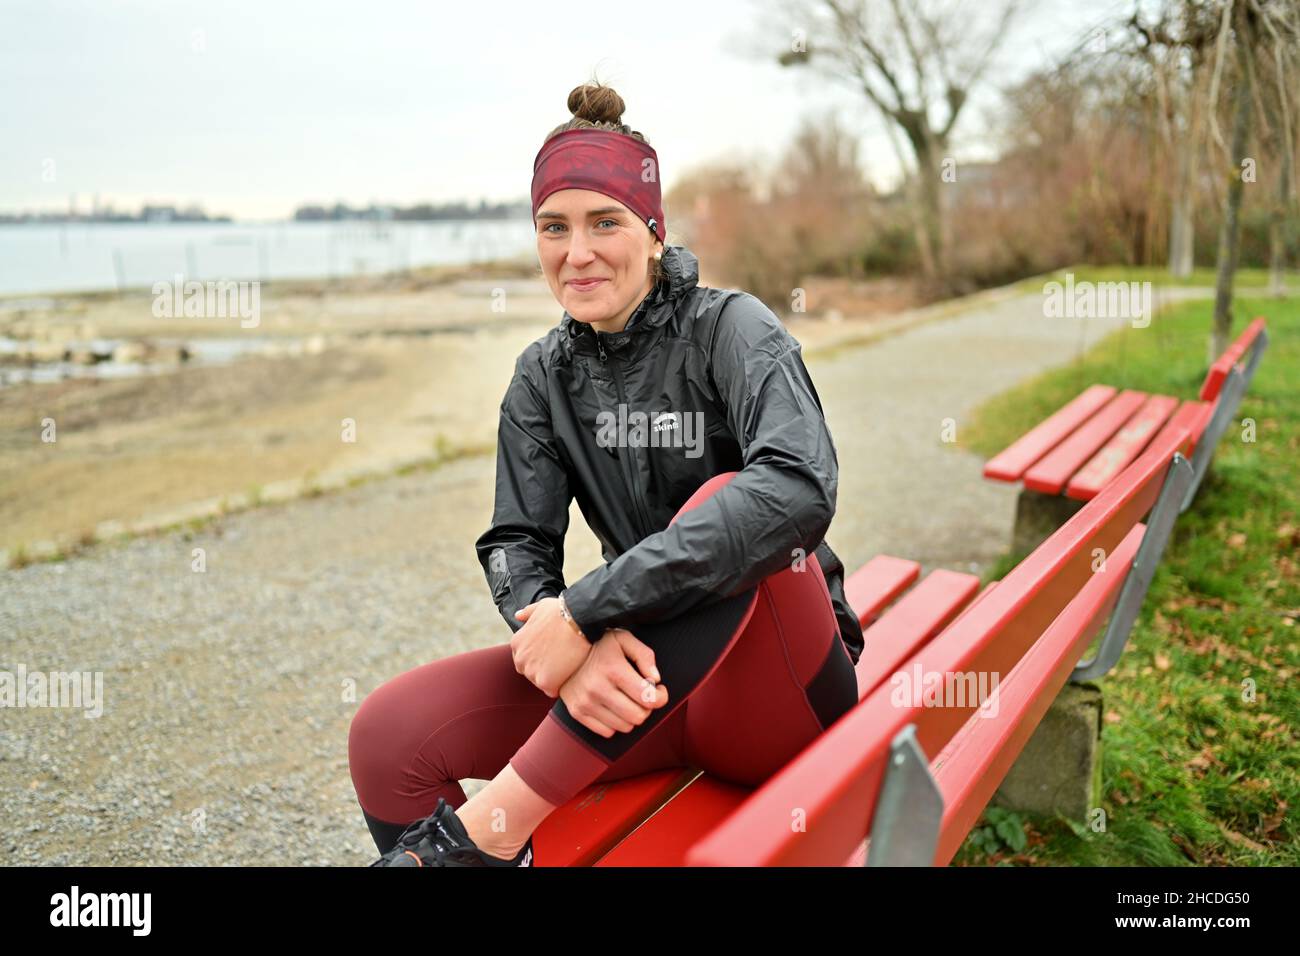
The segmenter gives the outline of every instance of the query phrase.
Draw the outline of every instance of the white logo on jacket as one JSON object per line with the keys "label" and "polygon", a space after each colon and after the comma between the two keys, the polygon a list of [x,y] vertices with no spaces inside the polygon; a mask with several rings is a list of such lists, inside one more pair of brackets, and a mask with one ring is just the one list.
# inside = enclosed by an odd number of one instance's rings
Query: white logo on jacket
{"label": "white logo on jacket", "polygon": [[602,411],[597,416],[598,428],[596,437],[599,447],[686,447],[686,458],[699,458],[702,454],[702,440],[706,425],[704,412],[657,411],[650,413],[628,410],[626,403],[619,403],[618,412]]}

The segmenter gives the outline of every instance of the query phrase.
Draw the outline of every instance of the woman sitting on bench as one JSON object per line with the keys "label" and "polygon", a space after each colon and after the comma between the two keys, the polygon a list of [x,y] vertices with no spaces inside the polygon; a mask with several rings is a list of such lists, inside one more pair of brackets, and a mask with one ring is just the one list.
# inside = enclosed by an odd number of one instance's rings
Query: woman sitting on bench
{"label": "woman sitting on bench", "polygon": [[[532,834],[548,814],[592,784],[687,765],[743,786],[759,786],[858,702],[854,665],[862,650],[862,631],[843,594],[843,566],[824,540],[836,506],[836,451],[797,342],[768,308],[748,293],[699,287],[697,258],[684,246],[666,246],[657,155],[641,135],[621,123],[623,100],[609,87],[586,84],[568,96],[572,119],[549,134],[534,163],[532,205],[541,270],[565,314],[558,325],[522,352],[500,408],[494,518],[475,546],[496,604],[515,634],[511,641],[424,664],[385,683],[363,701],[349,729],[349,763],[358,800],[382,858],[371,865],[533,866]],[[562,573],[564,538],[574,496],[607,561],[566,589]],[[466,777],[490,781],[469,800],[458,782]]]}

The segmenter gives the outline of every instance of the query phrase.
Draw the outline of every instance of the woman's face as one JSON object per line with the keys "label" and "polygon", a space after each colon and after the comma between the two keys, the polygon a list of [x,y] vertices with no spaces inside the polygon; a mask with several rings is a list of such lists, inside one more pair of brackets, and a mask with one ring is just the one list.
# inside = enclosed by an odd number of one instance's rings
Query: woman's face
{"label": "woman's face", "polygon": [[539,262],[553,294],[571,317],[604,332],[619,332],[652,287],[651,259],[664,245],[637,215],[613,198],[594,191],[570,188],[551,193],[538,211],[536,227]]}

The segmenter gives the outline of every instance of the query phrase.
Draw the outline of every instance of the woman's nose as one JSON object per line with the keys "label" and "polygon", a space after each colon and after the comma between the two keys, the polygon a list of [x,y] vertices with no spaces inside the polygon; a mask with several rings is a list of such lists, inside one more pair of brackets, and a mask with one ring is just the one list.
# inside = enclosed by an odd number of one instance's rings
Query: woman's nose
{"label": "woman's nose", "polygon": [[580,234],[575,232],[570,241],[567,257],[572,265],[580,267],[591,261],[593,257],[590,245]]}

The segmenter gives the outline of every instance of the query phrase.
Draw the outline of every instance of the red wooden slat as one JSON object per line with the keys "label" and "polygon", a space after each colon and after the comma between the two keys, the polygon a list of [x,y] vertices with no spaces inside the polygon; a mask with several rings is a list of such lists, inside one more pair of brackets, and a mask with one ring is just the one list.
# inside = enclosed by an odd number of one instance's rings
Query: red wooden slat
{"label": "red wooden slat", "polygon": [[752,789],[733,785],[705,775],[701,775],[626,839],[597,862],[595,866],[683,866],[686,851],[704,834],[712,829],[752,793]]}
{"label": "red wooden slat", "polygon": [[1066,496],[1085,501],[1095,496],[1105,484],[1130,464],[1152,439],[1180,403],[1175,397],[1155,395],[1149,397],[1121,428],[1069,481],[1066,488]]}
{"label": "red wooden slat", "polygon": [[864,648],[856,667],[860,699],[870,693],[920,647],[946,626],[971,599],[979,589],[979,577],[938,568],[903,597],[871,627],[864,631]]}
{"label": "red wooden slat", "polygon": [[973,600],[964,607],[952,622],[954,624],[967,614],[974,608],[993,590],[998,582],[994,581],[987,584],[976,596]]}
{"label": "red wooden slat", "polygon": [[1213,403],[1190,400],[1183,402],[1163,427],[1153,442],[1158,440],[1167,434],[1184,428],[1189,431],[1191,438],[1191,448],[1195,447],[1213,411]]}
{"label": "red wooden slat", "polygon": [[[841,865],[865,839],[866,822],[873,816],[891,740],[908,723],[916,725],[919,744],[926,754],[938,754],[974,711],[974,706],[927,707],[894,700],[893,687],[883,683],[759,789],[687,853],[687,865]],[[923,673],[1009,673],[1093,577],[1092,552],[1099,547],[1111,554],[1154,503],[1175,451],[1187,452],[1190,442],[1186,427],[1162,433],[1139,458],[1010,572],[977,605],[923,647],[905,666],[921,665]],[[806,829],[792,833],[789,808],[800,807],[806,814]]]}
{"label": "red wooden slat", "polygon": [[556,808],[533,834],[536,866],[591,866],[700,773],[694,768],[671,768],[609,783],[593,784],[564,805]]}
{"label": "red wooden slat", "polygon": [[1238,363],[1266,325],[1264,317],[1257,317],[1247,327],[1241,336],[1225,349],[1224,353],[1212,364],[1198,396],[1203,400],[1211,401],[1217,398],[1233,365]]}
{"label": "red wooden slat", "polygon": [[1110,615],[1146,528],[1138,522],[1107,560],[1107,573],[1094,574],[1037,643],[996,685],[993,705],[973,716],[932,762],[932,770],[945,803],[934,865],[946,865],[958,850],[1072,672],[1086,648]]}
{"label": "red wooden slat", "polygon": [[1104,385],[1092,385],[1070,402],[987,462],[983,470],[984,476],[991,479],[1013,482],[1020,480],[1026,470],[1064,440],[1077,428],[1089,419],[1115,395],[1117,389]]}
{"label": "red wooden slat", "polygon": [[1080,426],[1064,441],[1025,472],[1023,479],[1026,488],[1048,494],[1060,494],[1069,478],[1101,447],[1106,443],[1146,399],[1145,393],[1127,390],[1117,396],[1091,418]]}
{"label": "red wooden slat", "polygon": [[844,582],[845,597],[864,629],[879,616],[882,610],[918,579],[920,571],[919,563],[886,555],[877,555],[848,577]]}

